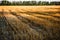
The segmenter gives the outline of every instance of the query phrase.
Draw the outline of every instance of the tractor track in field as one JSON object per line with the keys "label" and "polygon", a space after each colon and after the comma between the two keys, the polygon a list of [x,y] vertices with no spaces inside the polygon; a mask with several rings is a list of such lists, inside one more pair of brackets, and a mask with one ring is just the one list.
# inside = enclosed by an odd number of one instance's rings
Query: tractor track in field
{"label": "tractor track in field", "polygon": [[[5,9],[2,9],[2,11],[0,12],[0,40],[59,40],[60,39],[59,37],[60,37],[60,12],[57,12],[55,13],[55,12],[52,12],[50,13],[50,12],[45,12],[45,13],[44,12],[41,13],[41,12],[31,12],[31,10],[28,10],[28,9],[25,10],[25,9],[23,10],[22,8],[20,12],[19,10],[15,10],[14,12],[13,10],[10,10],[11,9],[7,10],[8,12],[7,13]],[[23,12],[24,10],[25,12]],[[48,9],[48,8],[47,8]],[[58,8],[57,9],[58,9]],[[28,11],[27,10],[28,10]]]}

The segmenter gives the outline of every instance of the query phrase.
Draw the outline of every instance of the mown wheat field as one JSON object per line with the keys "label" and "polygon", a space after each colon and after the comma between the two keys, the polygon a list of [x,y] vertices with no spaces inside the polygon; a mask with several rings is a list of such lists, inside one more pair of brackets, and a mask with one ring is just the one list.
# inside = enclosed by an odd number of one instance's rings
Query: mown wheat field
{"label": "mown wheat field", "polygon": [[60,6],[0,6],[0,40],[60,40]]}

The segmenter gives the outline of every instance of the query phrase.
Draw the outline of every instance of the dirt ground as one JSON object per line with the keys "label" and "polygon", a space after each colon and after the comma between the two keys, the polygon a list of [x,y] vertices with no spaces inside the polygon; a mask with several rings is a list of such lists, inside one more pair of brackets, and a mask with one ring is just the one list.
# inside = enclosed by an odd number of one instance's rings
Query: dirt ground
{"label": "dirt ground", "polygon": [[0,6],[0,40],[60,40],[60,6]]}

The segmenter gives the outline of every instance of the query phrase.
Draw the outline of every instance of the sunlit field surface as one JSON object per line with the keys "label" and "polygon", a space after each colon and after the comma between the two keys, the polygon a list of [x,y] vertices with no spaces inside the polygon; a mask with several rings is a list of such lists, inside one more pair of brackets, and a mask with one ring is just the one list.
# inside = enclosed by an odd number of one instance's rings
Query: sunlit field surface
{"label": "sunlit field surface", "polygon": [[60,6],[0,6],[0,40],[60,40]]}

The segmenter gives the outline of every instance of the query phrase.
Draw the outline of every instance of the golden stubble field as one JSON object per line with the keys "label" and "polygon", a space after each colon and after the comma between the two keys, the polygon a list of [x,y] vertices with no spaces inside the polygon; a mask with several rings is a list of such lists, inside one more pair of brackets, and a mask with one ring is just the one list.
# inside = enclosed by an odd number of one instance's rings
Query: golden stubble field
{"label": "golden stubble field", "polygon": [[60,6],[0,6],[0,40],[60,40]]}
{"label": "golden stubble field", "polygon": [[44,12],[49,12],[49,11],[53,12],[51,11],[55,12],[60,11],[59,8],[60,10],[60,6],[0,6],[0,11],[3,9],[8,11],[9,10],[13,10],[11,11],[16,10],[17,12],[17,10],[25,12],[26,11],[37,12],[41,12],[39,11]]}

